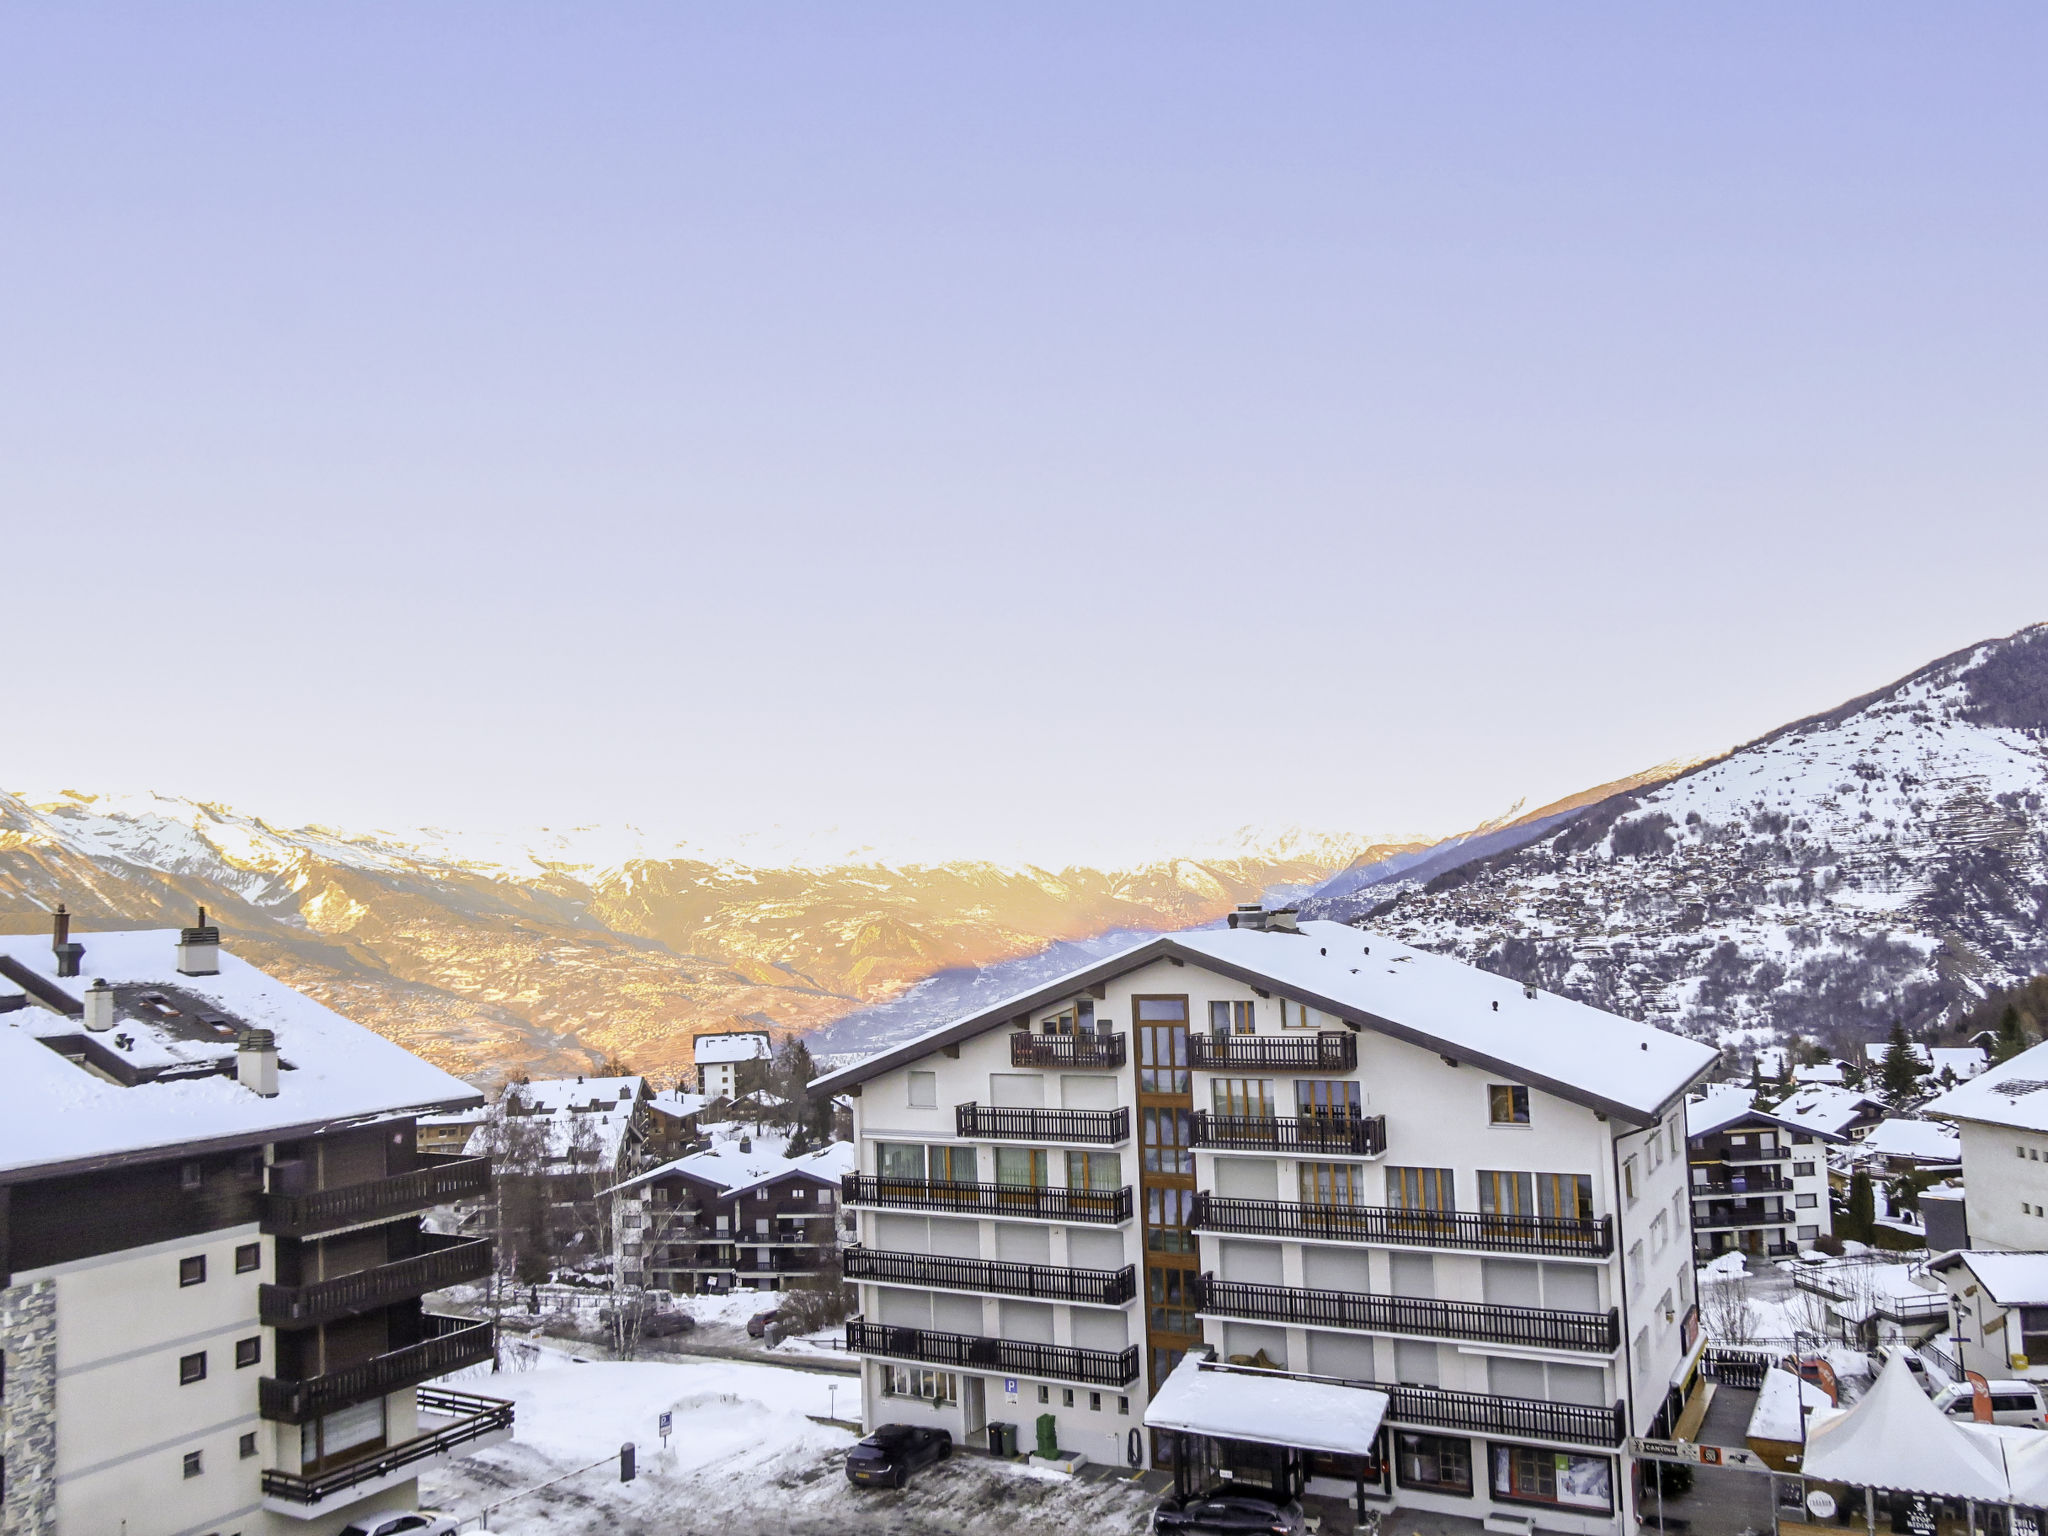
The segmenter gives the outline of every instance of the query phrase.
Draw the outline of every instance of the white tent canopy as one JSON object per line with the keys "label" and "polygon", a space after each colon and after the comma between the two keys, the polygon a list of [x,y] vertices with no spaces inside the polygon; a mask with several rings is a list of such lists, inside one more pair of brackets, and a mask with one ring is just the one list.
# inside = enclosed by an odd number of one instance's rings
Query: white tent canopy
{"label": "white tent canopy", "polygon": [[2002,1457],[1981,1445],[1938,1410],[1919,1388],[1901,1355],[1894,1355],[1864,1398],[1847,1411],[1812,1426],[1801,1468],[1806,1477],[1887,1490],[1999,1502],[2009,1499],[2008,1482]]}
{"label": "white tent canopy", "polygon": [[1191,1353],[1174,1369],[1144,1412],[1146,1427],[1216,1438],[1294,1447],[1309,1451],[1348,1455],[1370,1454],[1389,1403],[1387,1394],[1369,1389],[1210,1366]]}

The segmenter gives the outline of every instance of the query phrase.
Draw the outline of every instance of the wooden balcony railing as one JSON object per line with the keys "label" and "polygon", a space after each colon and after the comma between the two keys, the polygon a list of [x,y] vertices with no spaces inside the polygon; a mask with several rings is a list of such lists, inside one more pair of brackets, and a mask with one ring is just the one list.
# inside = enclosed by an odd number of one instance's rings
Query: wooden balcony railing
{"label": "wooden balcony railing", "polygon": [[846,1322],[846,1350],[943,1366],[986,1370],[994,1373],[1080,1383],[1094,1386],[1123,1387],[1138,1377],[1140,1352],[1135,1345],[1118,1352],[978,1336],[962,1335],[872,1323],[856,1317]]}
{"label": "wooden balcony railing", "polygon": [[1609,1354],[1620,1346],[1619,1312],[1594,1313],[1223,1281],[1204,1273],[1198,1282],[1199,1310],[1229,1317],[1391,1334],[1420,1335],[1540,1348]]}
{"label": "wooden balcony railing", "polygon": [[514,1405],[506,1401],[440,1389],[420,1388],[416,1395],[419,1408],[426,1413],[453,1418],[455,1423],[319,1474],[303,1475],[275,1470],[263,1471],[260,1488],[265,1497],[311,1506],[418,1463],[445,1455],[488,1435],[513,1429]]}
{"label": "wooden balcony railing", "polygon": [[265,1377],[259,1381],[259,1411],[265,1419],[298,1425],[326,1413],[363,1402],[493,1358],[494,1336],[491,1322],[428,1314],[424,1315],[428,1335],[419,1342],[319,1376],[297,1379]]}
{"label": "wooden balcony railing", "polygon": [[265,1284],[259,1287],[259,1312],[262,1323],[272,1327],[306,1327],[490,1274],[495,1249],[490,1238],[458,1238],[424,1234],[422,1240],[427,1252],[337,1278],[295,1286]]}
{"label": "wooden balcony railing", "polygon": [[1313,1115],[1294,1117],[1227,1115],[1195,1112],[1191,1145],[1215,1149],[1316,1153],[1375,1157],[1386,1152],[1385,1116]]}
{"label": "wooden balcony railing", "polygon": [[956,1131],[961,1138],[1112,1144],[1129,1140],[1130,1111],[1123,1107],[1106,1110],[1078,1110],[987,1106],[971,1102],[956,1106]]}
{"label": "wooden balcony railing", "polygon": [[271,1234],[302,1237],[425,1211],[438,1205],[486,1193],[490,1187],[491,1159],[480,1157],[436,1160],[412,1172],[300,1195],[266,1194],[263,1198],[262,1230]]}
{"label": "wooden balcony railing", "polygon": [[1590,1219],[1446,1212],[1377,1206],[1325,1205],[1218,1196],[1200,1190],[1194,1195],[1191,1224],[1195,1229],[1286,1238],[1327,1240],[1472,1251],[1605,1259],[1613,1253],[1613,1218]]}
{"label": "wooden balcony railing", "polygon": [[1357,1036],[1348,1030],[1322,1031],[1313,1036],[1233,1035],[1188,1034],[1189,1065],[1197,1070],[1219,1071],[1241,1068],[1351,1072],[1357,1065]]}
{"label": "wooden balcony railing", "polygon": [[845,1279],[940,1287],[993,1294],[1060,1301],[1120,1305],[1136,1296],[1135,1266],[1109,1271],[877,1250],[855,1244],[841,1253]]}
{"label": "wooden balcony railing", "polygon": [[1011,1035],[1011,1061],[1013,1066],[1096,1068],[1115,1068],[1123,1066],[1126,1060],[1125,1035],[1115,1032],[1069,1035],[1033,1034],[1021,1031]]}
{"label": "wooden balcony railing", "polygon": [[1130,1220],[1133,1208],[1132,1188],[1092,1189],[980,1183],[970,1184],[852,1174],[843,1179],[843,1202],[848,1205],[1021,1217],[1059,1221],[1115,1224]]}

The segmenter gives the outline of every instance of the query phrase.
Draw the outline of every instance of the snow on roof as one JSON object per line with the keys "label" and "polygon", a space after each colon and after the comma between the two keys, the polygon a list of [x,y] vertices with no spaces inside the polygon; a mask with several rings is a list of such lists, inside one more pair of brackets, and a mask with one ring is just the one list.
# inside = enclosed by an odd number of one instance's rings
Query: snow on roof
{"label": "snow on roof", "polygon": [[2007,1499],[2008,1482],[2001,1458],[1958,1429],[1923,1393],[1900,1353],[1892,1356],[1867,1394],[1847,1411],[1811,1422],[1801,1469],[1806,1477],[1890,1490],[1994,1501]]}
{"label": "snow on roof", "polygon": [[1147,1406],[1142,1419],[1147,1427],[1217,1438],[1290,1446],[1313,1452],[1347,1455],[1370,1455],[1390,1400],[1386,1393],[1370,1389],[1218,1367],[1191,1353],[1182,1359]]}
{"label": "snow on roof", "polygon": [[1805,1066],[1794,1067],[1792,1075],[1794,1082],[1800,1084],[1819,1084],[1840,1086],[1843,1082],[1843,1071],[1838,1065],[1831,1062]]}
{"label": "snow on roof", "polygon": [[683,1117],[699,1114],[711,1101],[708,1095],[673,1089],[656,1093],[650,1102],[652,1106],[674,1116]]}
{"label": "snow on roof", "polygon": [[[268,1134],[305,1131],[358,1119],[453,1109],[482,1100],[475,1089],[223,950],[216,975],[186,976],[177,972],[177,929],[75,934],[85,948],[81,977],[58,978],[48,935],[0,936],[0,951],[42,984],[79,998],[93,980],[103,978],[117,990],[115,1027],[87,1036],[80,1019],[31,1004],[0,1016],[0,1172],[130,1156],[210,1140],[261,1140]],[[266,1099],[239,1084],[232,1074],[233,1037],[244,1026],[274,1031],[281,1060],[278,1095]],[[190,1075],[123,1086],[61,1054],[44,1042],[81,1037],[134,1067],[151,1068],[163,1057]],[[117,1034],[134,1042],[126,1051],[115,1047]]]}
{"label": "snow on roof", "polygon": [[769,1037],[766,1032],[737,1032],[732,1033],[696,1035],[693,1041],[693,1060],[700,1065],[733,1063],[770,1058],[772,1054]]}
{"label": "snow on roof", "polygon": [[1834,1403],[1821,1388],[1777,1367],[1773,1367],[1766,1372],[1763,1386],[1758,1393],[1747,1431],[1748,1439],[1798,1443],[1806,1440],[1806,1429],[1801,1420],[1801,1411],[1810,1416],[1814,1411],[1832,1408]]}
{"label": "snow on roof", "polygon": [[1710,1083],[1705,1086],[1701,1094],[1688,1100],[1686,1109],[1687,1123],[1686,1135],[1690,1138],[1711,1134],[1750,1115],[1754,1100],[1754,1092],[1747,1087],[1728,1083]]}
{"label": "snow on roof", "polygon": [[[546,1131],[545,1153],[554,1172],[593,1172],[616,1167],[646,1079],[634,1076],[539,1080],[507,1086],[501,1102],[519,1105],[513,1116],[523,1127],[539,1126]],[[473,1156],[503,1152],[504,1129],[495,1123],[484,1123],[473,1133],[464,1150]]]}
{"label": "snow on roof", "polygon": [[1935,1116],[2038,1131],[2048,1131],[2048,1043],[2032,1047],[1946,1092],[1926,1106],[1925,1112]]}
{"label": "snow on roof", "polygon": [[[1979,1047],[1930,1047],[1922,1043],[1911,1043],[1910,1049],[1925,1071],[1939,1074],[1945,1067],[1960,1079],[1974,1078],[1985,1070],[1989,1062],[1988,1053]],[[1872,1066],[1881,1066],[1890,1048],[1888,1042],[1870,1042],[1864,1046],[1866,1059]]]}
{"label": "snow on roof", "polygon": [[836,1186],[857,1167],[855,1147],[850,1143],[836,1141],[793,1158],[785,1155],[787,1141],[779,1137],[746,1138],[749,1147],[742,1151],[739,1138],[715,1143],[710,1149],[686,1155],[619,1184],[619,1190],[634,1187],[666,1175],[681,1174],[716,1185],[731,1194],[792,1175],[807,1175]]}
{"label": "snow on roof", "polygon": [[1939,1163],[1959,1162],[1961,1157],[1960,1135],[1953,1128],[1939,1123],[1917,1119],[1887,1118],[1872,1129],[1861,1144],[1862,1151],[1894,1158]]}
{"label": "snow on roof", "polygon": [[1974,1250],[1958,1250],[1933,1261],[1936,1269],[1950,1269],[1956,1261],[1966,1264],[1995,1302],[2001,1307],[2048,1305],[2048,1252],[2017,1252]]}
{"label": "snow on roof", "polygon": [[1017,1014],[1167,955],[1178,956],[1354,1022],[1461,1059],[1639,1124],[1647,1124],[1719,1058],[1715,1048],[1547,992],[1528,996],[1521,985],[1498,975],[1334,921],[1309,921],[1295,933],[1245,927],[1204,929],[1140,941],[1102,961],[1010,998],[818,1080],[827,1092],[866,1079],[948,1043],[1000,1026]]}
{"label": "snow on roof", "polygon": [[1882,1105],[1875,1099],[1854,1090],[1813,1083],[1800,1089],[1781,1102],[1772,1113],[1781,1121],[1818,1134],[1839,1138],[1845,1136],[1848,1127],[1858,1119],[1882,1110]]}

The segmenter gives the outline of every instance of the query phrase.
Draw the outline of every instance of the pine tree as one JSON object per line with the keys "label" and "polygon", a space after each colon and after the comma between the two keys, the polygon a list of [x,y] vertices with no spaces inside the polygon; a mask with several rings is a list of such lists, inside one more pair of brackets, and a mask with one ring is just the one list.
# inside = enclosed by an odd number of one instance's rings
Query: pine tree
{"label": "pine tree", "polygon": [[1991,1055],[1994,1062],[2004,1062],[2027,1048],[2025,1033],[2017,1008],[2009,1002],[2001,1015],[1996,1038]]}
{"label": "pine tree", "polygon": [[1895,1021],[1888,1039],[1888,1047],[1880,1067],[1880,1085],[1888,1104],[1897,1107],[1914,1097],[1923,1067],[1913,1050],[1902,1024]]}
{"label": "pine tree", "polygon": [[1866,1171],[1858,1169],[1852,1176],[1842,1225],[1847,1229],[1841,1235],[1866,1243],[1871,1241],[1875,1225],[1875,1203],[1872,1183]]}

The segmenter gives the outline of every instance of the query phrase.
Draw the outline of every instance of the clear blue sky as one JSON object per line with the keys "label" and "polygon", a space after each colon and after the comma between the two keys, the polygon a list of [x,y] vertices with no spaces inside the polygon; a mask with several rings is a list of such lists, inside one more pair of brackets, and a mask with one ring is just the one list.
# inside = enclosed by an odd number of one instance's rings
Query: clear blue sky
{"label": "clear blue sky", "polygon": [[0,11],[0,454],[14,694],[0,784],[154,788],[344,824],[635,821],[680,835],[829,827],[879,845],[1098,857],[1249,823],[1446,830],[1675,755],[1719,748],[2048,612],[2048,11],[2031,6],[1197,6],[25,6]]}

